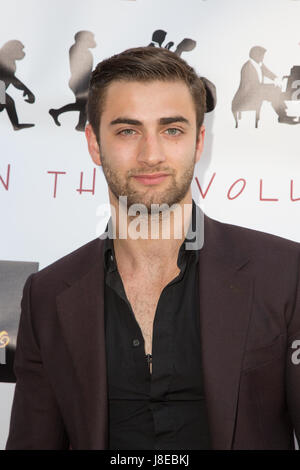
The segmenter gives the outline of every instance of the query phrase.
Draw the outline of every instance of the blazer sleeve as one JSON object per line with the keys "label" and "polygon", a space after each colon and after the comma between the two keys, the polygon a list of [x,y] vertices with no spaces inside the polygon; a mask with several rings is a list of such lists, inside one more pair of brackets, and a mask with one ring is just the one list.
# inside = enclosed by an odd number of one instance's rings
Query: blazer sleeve
{"label": "blazer sleeve", "polygon": [[58,406],[50,384],[44,370],[40,352],[34,333],[31,315],[30,295],[33,273],[27,279],[24,286],[21,304],[21,312],[16,344],[14,363],[14,371],[16,378],[16,382],[11,413],[9,432],[5,450],[20,449],[69,449],[69,443],[68,438]]}
{"label": "blazer sleeve", "polygon": [[287,319],[287,339],[286,384],[286,392],[287,404],[290,416],[298,443],[299,448],[300,446],[300,249],[296,261],[296,286],[294,290],[293,308],[292,308],[291,313]]}

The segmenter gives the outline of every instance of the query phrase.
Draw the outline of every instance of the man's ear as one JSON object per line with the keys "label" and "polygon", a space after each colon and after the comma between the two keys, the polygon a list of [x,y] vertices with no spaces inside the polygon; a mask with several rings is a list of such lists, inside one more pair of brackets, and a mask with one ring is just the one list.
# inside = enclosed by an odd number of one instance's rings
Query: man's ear
{"label": "man's ear", "polygon": [[199,161],[201,154],[203,151],[204,143],[205,131],[205,127],[206,126],[202,125],[199,130],[197,138],[195,156],[195,163]]}
{"label": "man's ear", "polygon": [[101,160],[100,151],[96,136],[90,123],[88,123],[85,128],[85,135],[87,140],[88,148],[90,154],[95,164],[99,166],[101,165]]}

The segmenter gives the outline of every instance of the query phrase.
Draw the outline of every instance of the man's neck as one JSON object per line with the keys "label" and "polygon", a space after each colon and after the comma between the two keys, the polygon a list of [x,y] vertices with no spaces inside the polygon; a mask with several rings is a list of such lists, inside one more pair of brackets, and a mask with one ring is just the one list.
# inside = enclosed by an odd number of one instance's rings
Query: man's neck
{"label": "man's neck", "polygon": [[[129,272],[134,273],[138,272],[143,273],[145,266],[157,271],[166,272],[173,270],[176,264],[179,249],[186,237],[187,231],[191,221],[192,215],[192,197],[189,193],[176,207],[174,211],[166,211],[164,217],[153,217],[153,213],[139,219],[141,222],[139,226],[135,225],[136,217],[129,217],[122,205],[115,207],[115,224],[115,230],[116,238],[113,239],[116,259],[119,267],[124,267]],[[132,236],[132,229],[131,224],[138,229],[135,233],[141,233],[142,237],[135,239]],[[120,232],[126,235],[125,238],[119,236]]]}

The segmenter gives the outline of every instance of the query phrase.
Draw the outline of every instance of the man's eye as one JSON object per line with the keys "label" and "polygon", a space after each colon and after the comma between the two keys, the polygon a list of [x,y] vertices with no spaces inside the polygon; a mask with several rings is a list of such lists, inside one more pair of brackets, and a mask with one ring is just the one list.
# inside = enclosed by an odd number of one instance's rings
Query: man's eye
{"label": "man's eye", "polygon": [[182,131],[176,128],[170,128],[166,130],[169,131],[177,131],[177,133],[173,132],[169,135],[180,135],[178,134],[182,133]]}
{"label": "man's eye", "polygon": [[125,129],[119,132],[118,133],[118,134],[129,135],[133,135],[129,133],[132,132],[136,132],[132,129]]}

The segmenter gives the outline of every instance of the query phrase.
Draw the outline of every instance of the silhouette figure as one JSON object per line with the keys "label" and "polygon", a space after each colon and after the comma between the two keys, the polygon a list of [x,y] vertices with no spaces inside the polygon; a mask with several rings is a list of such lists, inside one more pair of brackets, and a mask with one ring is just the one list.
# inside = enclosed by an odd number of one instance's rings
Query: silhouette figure
{"label": "silhouette figure", "polygon": [[156,44],[158,44],[158,47],[163,47],[162,44],[164,41],[166,37],[167,34],[168,33],[163,30],[155,30],[152,36],[152,42],[148,45],[151,46],[157,47]]}
{"label": "silhouette figure", "polygon": [[[210,112],[215,108],[216,104],[216,88],[214,84],[205,77],[200,77],[204,84],[206,91],[206,112]],[[155,47],[163,47],[169,50],[174,46],[174,42],[170,41],[164,46],[162,45],[166,38],[167,32],[163,30],[155,30],[152,35],[152,40],[149,45]],[[184,38],[177,46],[174,52],[176,55],[181,56],[183,52],[188,52],[192,50],[196,47],[196,41],[188,38]]]}
{"label": "silhouette figure", "polygon": [[[249,55],[250,59],[244,64],[241,70],[241,75],[239,87],[232,101],[232,112],[234,116],[237,129],[238,125],[238,119],[241,119],[241,112],[251,110],[256,112],[255,126],[257,129],[260,116],[260,111],[263,101],[269,101],[278,116],[278,122],[283,122],[293,124],[293,119],[286,115],[286,111],[287,107],[284,101],[285,97],[279,85],[279,78],[267,68],[263,62],[266,49],[260,46],[255,46],[250,49]],[[268,84],[264,83],[264,76],[273,81],[276,84]]]}
{"label": "silhouette figure", "polygon": [[[162,30],[155,30],[152,36],[152,40],[149,46],[158,47],[163,47],[170,50],[174,45],[174,42],[170,41],[164,46],[162,46],[162,44],[165,40],[167,33],[166,31]],[[182,52],[189,51],[193,50],[196,46],[196,41],[195,41],[191,39],[184,38],[178,45],[175,51],[174,52],[179,56],[181,56]]]}
{"label": "silhouette figure", "polygon": [[196,46],[196,41],[193,41],[195,40],[185,38],[178,44],[176,50],[174,51],[177,55],[181,56],[182,53],[192,51]]}
{"label": "silhouette figure", "polygon": [[[15,76],[16,70],[16,60],[21,60],[25,57],[24,46],[19,40],[10,40],[4,44],[0,50],[0,79],[5,85],[5,91],[11,85],[18,89],[23,90],[23,96],[28,98],[24,100],[29,103],[34,103],[35,98],[32,92]],[[19,123],[14,100],[6,91],[5,93],[4,102],[0,102],[0,112],[6,109],[9,118],[14,130],[18,130],[34,126],[34,124],[25,123],[21,124]]]}
{"label": "silhouette figure", "polygon": [[74,35],[75,42],[71,47],[69,51],[69,57],[71,76],[69,82],[69,86],[75,95],[76,101],[73,103],[68,104],[58,109],[50,109],[49,113],[53,118],[55,123],[59,126],[61,125],[58,119],[58,116],[63,113],[73,111],[79,111],[79,118],[78,123],[75,129],[79,131],[84,131],[87,119],[86,106],[90,76],[93,68],[93,58],[92,54],[89,50],[89,48],[93,48],[97,45],[94,39],[94,34],[88,31],[79,31]]}

